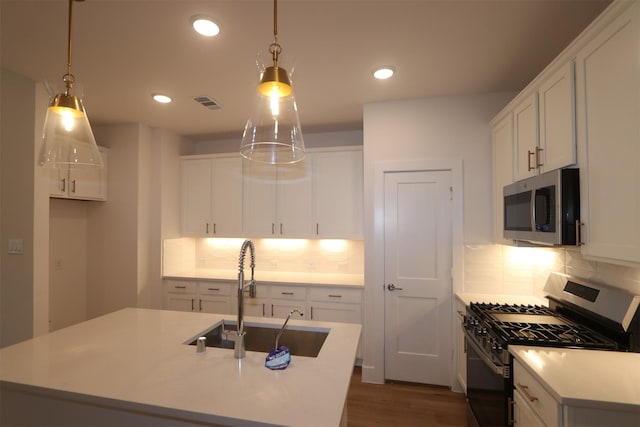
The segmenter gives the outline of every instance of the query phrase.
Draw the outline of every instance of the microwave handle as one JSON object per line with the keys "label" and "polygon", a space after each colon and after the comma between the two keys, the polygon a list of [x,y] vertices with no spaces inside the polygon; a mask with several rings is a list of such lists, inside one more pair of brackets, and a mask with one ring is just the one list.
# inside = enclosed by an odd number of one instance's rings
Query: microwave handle
{"label": "microwave handle", "polygon": [[534,187],[531,192],[531,201],[530,205],[531,207],[531,231],[534,232],[536,231],[536,216],[535,218],[536,212],[536,190]]}

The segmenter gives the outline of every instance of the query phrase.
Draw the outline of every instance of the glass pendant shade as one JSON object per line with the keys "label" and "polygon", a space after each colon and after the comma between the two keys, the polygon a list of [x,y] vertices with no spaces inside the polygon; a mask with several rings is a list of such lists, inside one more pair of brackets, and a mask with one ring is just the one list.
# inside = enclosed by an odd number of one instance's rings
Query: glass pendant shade
{"label": "glass pendant shade", "polygon": [[40,166],[63,167],[102,167],[103,163],[81,99],[66,92],[55,95],[51,100],[46,114],[41,148],[39,155],[39,162]]}
{"label": "glass pendant shade", "polygon": [[51,98],[46,114],[38,163],[42,166],[48,166],[56,168],[73,167],[103,167],[103,163],[92,131],[81,98],[72,95],[72,88],[75,82],[75,78],[71,72],[72,13],[74,0],[68,0],[67,72],[63,76],[65,89]]}
{"label": "glass pendant shade", "polygon": [[252,113],[246,123],[239,154],[248,159],[273,164],[282,164],[293,163],[303,160],[305,156],[305,149],[293,88],[286,71],[282,68],[275,66],[266,68],[256,92],[256,96]]}

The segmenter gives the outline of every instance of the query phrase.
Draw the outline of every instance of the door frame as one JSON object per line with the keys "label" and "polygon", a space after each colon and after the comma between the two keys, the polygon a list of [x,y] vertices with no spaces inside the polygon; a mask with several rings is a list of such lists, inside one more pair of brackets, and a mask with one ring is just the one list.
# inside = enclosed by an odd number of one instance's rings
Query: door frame
{"label": "door frame", "polygon": [[[364,298],[364,324],[362,377],[365,382],[381,384],[385,381],[385,355],[384,280],[384,179],[386,173],[401,172],[436,171],[451,171],[452,198],[452,266],[451,321],[449,325],[451,336],[456,337],[455,308],[455,294],[463,289],[463,159],[443,158],[441,159],[432,159],[389,161],[378,161],[373,163],[373,193],[368,201],[365,193],[365,216],[364,220],[365,232],[365,277]],[[455,345],[452,345],[452,366],[450,384],[455,384]]]}

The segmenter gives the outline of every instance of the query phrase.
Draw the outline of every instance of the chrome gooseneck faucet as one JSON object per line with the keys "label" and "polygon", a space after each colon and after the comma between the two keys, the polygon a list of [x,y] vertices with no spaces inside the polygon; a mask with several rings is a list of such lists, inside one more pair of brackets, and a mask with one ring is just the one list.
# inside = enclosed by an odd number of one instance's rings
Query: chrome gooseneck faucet
{"label": "chrome gooseneck faucet", "polygon": [[228,333],[227,336],[234,341],[234,356],[239,359],[244,357],[245,353],[245,348],[244,339],[245,335],[244,328],[244,289],[245,285],[244,276],[244,265],[247,249],[250,249],[251,263],[250,262],[251,274],[251,278],[247,285],[249,288],[249,297],[256,297],[256,284],[254,279],[255,257],[254,243],[250,240],[245,240],[240,250],[239,259],[238,289],[237,331]]}

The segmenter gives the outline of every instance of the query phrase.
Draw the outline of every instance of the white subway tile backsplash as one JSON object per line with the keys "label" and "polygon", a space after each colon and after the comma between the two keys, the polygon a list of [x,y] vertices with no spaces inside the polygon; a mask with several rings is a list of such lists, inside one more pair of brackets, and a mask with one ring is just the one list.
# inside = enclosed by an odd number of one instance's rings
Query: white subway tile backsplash
{"label": "white subway tile backsplash", "polygon": [[544,298],[543,289],[550,272],[560,272],[632,290],[640,296],[640,268],[628,267],[583,259],[579,248],[545,248],[517,247],[498,245],[466,245],[464,249],[464,292],[477,293],[535,296],[539,298]]}
{"label": "white subway tile backsplash", "polygon": [[[338,240],[271,239],[254,239],[256,268],[266,271],[304,272],[354,274],[364,274],[364,241]],[[199,238],[195,239],[183,238],[166,240],[164,246],[165,253],[164,274],[197,269],[232,270],[237,269],[239,251],[244,239]]]}

